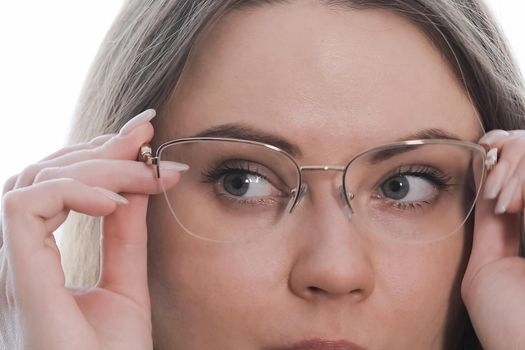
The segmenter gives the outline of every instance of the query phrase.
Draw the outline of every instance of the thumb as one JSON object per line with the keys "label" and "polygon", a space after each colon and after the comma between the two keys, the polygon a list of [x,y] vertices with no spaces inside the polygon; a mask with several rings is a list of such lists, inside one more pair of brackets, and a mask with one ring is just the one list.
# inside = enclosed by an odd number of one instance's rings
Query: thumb
{"label": "thumb", "polygon": [[125,296],[145,307],[149,308],[150,302],[147,281],[147,234],[146,215],[148,203],[148,195],[140,194],[125,194],[124,196],[128,201],[128,205],[120,206],[110,215],[103,218],[102,223],[103,230],[101,239],[102,249],[101,274],[99,286]]}
{"label": "thumb", "polygon": [[519,215],[513,214],[495,214],[495,200],[488,200],[481,197],[475,206],[475,216],[472,249],[464,280],[464,284],[469,284],[483,267],[500,260],[506,257],[517,256],[519,251],[520,237],[519,238],[520,226],[520,220]]}

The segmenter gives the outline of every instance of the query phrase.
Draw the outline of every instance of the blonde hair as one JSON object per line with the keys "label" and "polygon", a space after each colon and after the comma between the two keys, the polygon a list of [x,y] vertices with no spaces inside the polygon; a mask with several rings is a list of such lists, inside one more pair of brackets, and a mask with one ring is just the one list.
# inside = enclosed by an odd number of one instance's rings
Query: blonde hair
{"label": "blonde hair", "polygon": [[[161,112],[181,73],[191,48],[199,35],[208,29],[227,12],[244,8],[290,2],[281,0],[129,0],[124,5],[102,44],[89,74],[79,101],[69,138],[71,143],[86,141],[100,134],[116,132],[128,119],[147,108],[155,108]],[[469,94],[481,118],[485,130],[498,129],[525,129],[525,94],[521,75],[512,57],[502,34],[486,7],[480,1],[472,0],[457,1],[449,0],[323,0],[327,6],[357,8],[379,8],[394,12],[407,18],[422,29],[441,50]],[[73,287],[84,287],[94,285],[99,276],[100,246],[99,219],[72,213],[64,227],[64,236],[61,243],[63,261],[67,285]]]}

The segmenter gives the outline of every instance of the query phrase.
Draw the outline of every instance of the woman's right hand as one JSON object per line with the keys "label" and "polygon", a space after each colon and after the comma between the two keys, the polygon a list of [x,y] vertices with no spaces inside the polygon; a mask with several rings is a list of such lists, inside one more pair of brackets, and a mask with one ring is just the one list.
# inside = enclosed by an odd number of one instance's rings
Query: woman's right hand
{"label": "woman's right hand", "polygon": [[[148,195],[160,193],[161,189],[154,168],[136,160],[138,150],[142,144],[150,141],[153,135],[153,127],[149,122],[156,113],[149,109],[133,119],[124,126],[119,134],[101,136],[88,143],[67,147],[28,167],[5,184],[2,199],[2,232],[0,244],[0,349],[92,350],[101,349],[153,349],[149,296],[147,282],[147,239],[146,216]],[[60,254],[52,234],[65,220],[70,210],[93,216],[103,216],[103,229],[101,274],[97,286],[88,290],[72,290],[65,287],[65,279],[60,259]],[[163,163],[163,181],[167,188],[179,181],[178,164]]]}

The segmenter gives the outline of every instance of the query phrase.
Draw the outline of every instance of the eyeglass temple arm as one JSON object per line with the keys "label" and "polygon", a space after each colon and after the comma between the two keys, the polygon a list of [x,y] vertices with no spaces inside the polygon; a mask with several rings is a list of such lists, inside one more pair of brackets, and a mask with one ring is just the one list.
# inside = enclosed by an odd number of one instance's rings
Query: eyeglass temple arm
{"label": "eyeglass temple arm", "polygon": [[143,144],[140,149],[138,160],[144,162],[149,165],[155,165],[156,167],[157,173],[157,177],[160,178],[160,171],[159,166],[158,157],[153,156],[152,149],[150,145],[148,144]]}

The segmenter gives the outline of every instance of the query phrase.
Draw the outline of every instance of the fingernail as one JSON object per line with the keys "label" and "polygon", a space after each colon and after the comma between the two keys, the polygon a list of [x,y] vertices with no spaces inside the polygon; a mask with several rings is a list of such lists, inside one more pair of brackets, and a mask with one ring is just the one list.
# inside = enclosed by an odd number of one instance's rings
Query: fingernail
{"label": "fingernail", "polygon": [[497,202],[495,209],[495,214],[502,214],[506,212],[507,208],[516,192],[519,182],[517,178],[513,177],[502,191]]}
{"label": "fingernail", "polygon": [[130,120],[122,127],[119,133],[119,135],[123,136],[128,134],[134,129],[138,126],[146,122],[148,122],[154,118],[157,112],[153,109],[147,109]]}
{"label": "fingernail", "polygon": [[178,171],[181,172],[189,170],[189,165],[182,163],[175,162],[169,161],[161,161],[160,164],[160,170],[174,171]]}
{"label": "fingernail", "polygon": [[120,204],[126,205],[127,203],[128,205],[128,200],[124,197],[116,193],[100,187],[92,187],[96,190],[108,198],[109,198]]}
{"label": "fingernail", "polygon": [[486,199],[491,200],[496,198],[498,193],[499,193],[500,188],[498,187],[487,187],[484,192],[484,199]]}
{"label": "fingernail", "polygon": [[491,144],[503,137],[509,136],[509,134],[506,130],[493,130],[486,134],[480,139],[478,143],[482,144],[493,145]]}
{"label": "fingernail", "polygon": [[100,145],[111,139],[113,137],[117,135],[115,134],[104,134],[106,135],[101,135],[94,138],[89,142],[93,145]]}
{"label": "fingernail", "polygon": [[495,199],[501,190],[504,180],[508,174],[508,165],[506,161],[501,161],[494,169],[490,174],[486,184],[483,196],[486,199]]}

